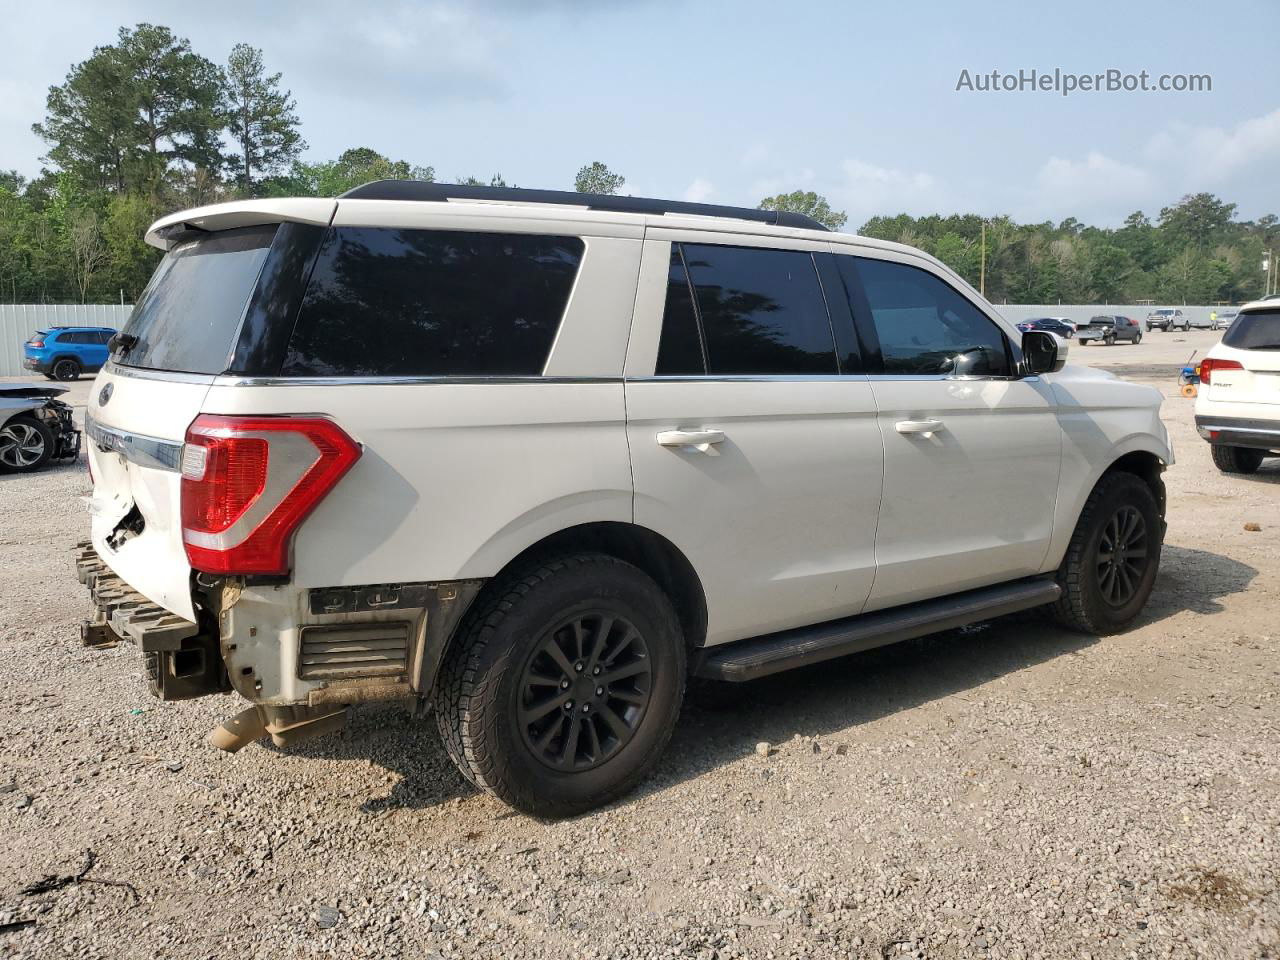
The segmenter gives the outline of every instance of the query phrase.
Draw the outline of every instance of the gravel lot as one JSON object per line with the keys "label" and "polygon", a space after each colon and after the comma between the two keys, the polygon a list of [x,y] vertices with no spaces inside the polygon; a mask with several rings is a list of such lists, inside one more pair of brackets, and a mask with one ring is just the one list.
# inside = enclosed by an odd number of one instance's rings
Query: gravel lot
{"label": "gravel lot", "polygon": [[[579,819],[551,824],[524,818],[464,786],[426,723],[395,707],[364,708],[345,735],[282,750],[257,745],[230,756],[205,745],[207,730],[239,706],[230,696],[164,706],[144,692],[138,655],[130,646],[93,654],[79,647],[77,625],[90,609],[70,566],[70,548],[87,526],[78,499],[89,486],[82,463],[26,478],[0,477],[0,685],[10,697],[0,728],[0,924],[35,921],[0,933],[0,957],[766,957],[1276,957],[1280,950],[1280,666],[1280,461],[1250,479],[1219,476],[1191,426],[1192,407],[1169,377],[1160,381],[1179,462],[1169,473],[1169,539],[1153,602],[1135,630],[1106,640],[1069,634],[1028,617],[925,639],[745,686],[695,689],[657,777],[622,803]],[[80,872],[88,849],[98,857],[86,880],[131,884],[74,883],[41,895],[20,891],[45,875]],[[1136,348],[1085,348],[1075,359],[1145,352],[1156,336]]]}

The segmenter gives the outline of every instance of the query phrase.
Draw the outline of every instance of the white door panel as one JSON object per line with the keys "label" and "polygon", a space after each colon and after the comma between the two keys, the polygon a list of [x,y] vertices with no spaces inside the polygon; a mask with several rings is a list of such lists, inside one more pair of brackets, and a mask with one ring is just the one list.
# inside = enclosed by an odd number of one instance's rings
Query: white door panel
{"label": "white door panel", "polygon": [[866,601],[874,574],[874,538],[881,491],[881,445],[870,386],[864,377],[822,379],[645,379],[626,382],[628,433],[635,484],[635,522],[669,538],[686,555],[701,578],[708,606],[708,645],[858,613]]}
{"label": "white door panel", "polygon": [[885,455],[884,494],[876,539],[877,572],[867,609],[877,609],[1033,574],[1041,568],[1052,530],[1061,459],[1061,433],[1048,385],[1039,380],[893,379],[872,377],[871,382],[878,408]]}

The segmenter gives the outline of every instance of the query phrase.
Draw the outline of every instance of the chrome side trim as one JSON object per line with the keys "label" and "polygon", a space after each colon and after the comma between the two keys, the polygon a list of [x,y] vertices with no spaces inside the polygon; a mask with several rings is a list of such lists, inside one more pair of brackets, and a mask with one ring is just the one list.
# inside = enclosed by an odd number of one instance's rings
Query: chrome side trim
{"label": "chrome side trim", "polygon": [[183,447],[182,443],[134,433],[103,425],[86,414],[84,430],[101,451],[118,453],[131,462],[141,466],[175,472],[180,472]]}
{"label": "chrome side trim", "polygon": [[199,374],[162,370],[155,370],[144,368],[132,368],[110,360],[103,366],[103,372],[116,376],[137,379],[210,385],[217,376],[213,374]]}
{"label": "chrome side trim", "polygon": [[297,386],[325,387],[351,385],[487,385],[586,384],[649,383],[770,382],[877,382],[904,381],[1039,381],[1039,376],[1007,376],[979,377],[939,375],[894,375],[860,373],[813,375],[708,375],[604,377],[570,376],[456,376],[278,377],[221,375],[213,380],[214,387],[274,387]]}
{"label": "chrome side trim", "polygon": [[586,384],[622,383],[623,377],[540,376],[427,376],[311,377],[275,377],[223,375],[213,380],[214,387],[272,387],[301,386],[324,387],[350,385],[424,385],[429,384],[454,385]]}

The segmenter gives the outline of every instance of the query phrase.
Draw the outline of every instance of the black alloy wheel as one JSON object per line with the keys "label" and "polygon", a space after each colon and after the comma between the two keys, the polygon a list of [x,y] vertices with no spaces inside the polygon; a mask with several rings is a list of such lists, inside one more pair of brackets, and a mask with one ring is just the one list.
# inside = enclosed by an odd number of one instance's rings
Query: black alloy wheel
{"label": "black alloy wheel", "polygon": [[1134,598],[1147,565],[1146,522],[1141,512],[1133,506],[1127,505],[1120,508],[1103,527],[1096,558],[1096,569],[1100,591],[1107,603],[1114,607],[1123,607]]}
{"label": "black alloy wheel", "polygon": [[577,615],[546,633],[525,665],[521,679],[520,727],[525,745],[540,762],[556,770],[577,772],[589,770],[607,761],[632,739],[643,718],[650,699],[652,668],[647,644],[636,627],[628,621],[604,612]]}

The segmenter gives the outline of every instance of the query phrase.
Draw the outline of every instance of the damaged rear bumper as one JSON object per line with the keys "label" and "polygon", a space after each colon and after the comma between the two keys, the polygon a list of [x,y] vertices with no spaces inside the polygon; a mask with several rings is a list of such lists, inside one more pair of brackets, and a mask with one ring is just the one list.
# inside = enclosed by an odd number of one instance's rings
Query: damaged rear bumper
{"label": "damaged rear bumper", "polygon": [[100,559],[90,542],[82,540],[75,548],[76,577],[88,588],[96,609],[94,617],[83,622],[80,633],[83,643],[90,647],[108,647],[124,641],[136,644],[144,655],[149,685],[153,694],[163,700],[181,700],[231,690],[218,648],[218,638],[210,631],[161,607],[137,592]]}

